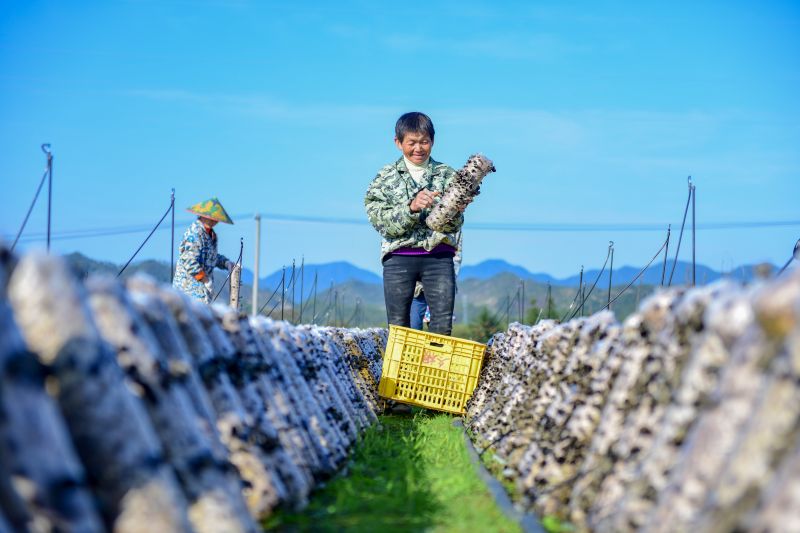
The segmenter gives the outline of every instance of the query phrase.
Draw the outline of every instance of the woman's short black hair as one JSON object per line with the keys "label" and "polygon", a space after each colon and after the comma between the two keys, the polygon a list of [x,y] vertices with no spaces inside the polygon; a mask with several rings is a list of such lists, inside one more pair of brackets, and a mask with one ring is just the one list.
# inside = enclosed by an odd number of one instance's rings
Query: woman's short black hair
{"label": "woman's short black hair", "polygon": [[398,140],[402,142],[406,133],[423,133],[428,135],[433,142],[435,131],[430,117],[420,112],[410,112],[404,114],[397,120],[395,128],[395,135]]}

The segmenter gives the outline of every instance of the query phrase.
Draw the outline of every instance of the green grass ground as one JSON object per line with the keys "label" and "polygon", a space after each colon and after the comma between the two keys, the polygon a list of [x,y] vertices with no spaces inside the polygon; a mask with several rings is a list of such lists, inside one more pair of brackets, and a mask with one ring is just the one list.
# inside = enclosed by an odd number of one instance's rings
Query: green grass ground
{"label": "green grass ground", "polygon": [[354,450],[347,472],[334,478],[312,496],[309,506],[301,513],[279,512],[265,523],[266,528],[285,531],[375,531],[383,532],[446,531],[517,532],[519,526],[506,518],[497,507],[469,461],[461,429],[452,426],[452,416],[417,410],[413,415],[388,415],[380,417],[380,424],[369,429]]}

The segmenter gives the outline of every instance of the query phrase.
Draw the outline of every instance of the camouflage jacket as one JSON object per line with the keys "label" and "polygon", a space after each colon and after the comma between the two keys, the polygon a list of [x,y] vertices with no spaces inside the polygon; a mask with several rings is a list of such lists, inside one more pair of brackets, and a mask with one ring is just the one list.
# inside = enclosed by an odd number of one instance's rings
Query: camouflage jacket
{"label": "camouflage jacket", "polygon": [[457,247],[458,243],[457,235],[463,223],[463,215],[459,215],[445,233],[432,231],[425,223],[425,219],[430,209],[425,209],[417,213],[411,213],[409,205],[422,188],[443,193],[450,184],[455,174],[452,168],[430,158],[421,183],[414,181],[402,157],[394,163],[384,166],[370,184],[365,197],[365,206],[368,217],[371,223],[383,238],[381,249],[382,258],[393,251],[405,247],[418,247],[430,250],[439,244],[444,243]]}
{"label": "camouflage jacket", "polygon": [[[211,286],[212,274],[215,267],[224,269],[228,259],[217,252],[217,240],[215,232],[207,233],[200,220],[195,220],[185,233],[179,248],[179,256],[173,282],[174,286],[193,297],[210,304],[211,296]],[[204,272],[208,283],[204,283],[196,278]]]}

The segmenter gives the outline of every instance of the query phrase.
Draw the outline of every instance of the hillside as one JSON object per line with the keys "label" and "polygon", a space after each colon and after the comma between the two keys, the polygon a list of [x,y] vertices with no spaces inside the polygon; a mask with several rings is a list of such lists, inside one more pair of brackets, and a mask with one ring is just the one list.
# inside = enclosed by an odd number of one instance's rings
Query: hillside
{"label": "hillside", "polygon": [[[316,276],[319,287],[329,287],[331,283],[337,284],[352,280],[362,281],[368,283],[381,283],[381,277],[370,271],[357,267],[346,261],[340,261],[324,264],[308,264],[304,265],[296,264],[295,271],[298,279],[302,278],[306,288],[311,287]],[[279,284],[283,275],[283,270],[277,270],[269,275],[259,279],[259,286],[274,288]],[[250,269],[244,268],[242,272],[242,282],[252,285],[254,277]],[[291,280],[291,265],[286,266],[286,280]],[[298,280],[298,288],[300,283]]]}
{"label": "hillside", "polygon": [[[474,265],[465,266],[461,269],[460,278],[465,279],[471,278],[488,279],[500,273],[511,273],[523,279],[560,286],[578,286],[580,278],[578,274],[562,278],[556,278],[546,273],[532,273],[522,266],[514,265],[498,259],[490,259]],[[665,271],[663,263],[660,259],[645,271],[641,278],[642,283],[646,285],[661,285],[662,272],[666,280],[672,275],[673,284],[687,284],[691,279],[692,263],[684,261],[678,261],[672,274],[673,262],[670,258]],[[707,266],[698,264],[696,270],[697,284],[705,284],[713,282],[723,277],[731,277],[743,282],[750,282],[754,277],[755,265],[742,265],[726,272],[717,271]],[[640,272],[641,267],[616,265],[612,275],[614,284],[627,285]],[[598,285],[607,287],[609,278],[607,269],[600,274],[601,269],[589,269],[584,272],[584,280],[592,284],[600,273]]]}
{"label": "hillside", "polygon": [[[306,265],[302,283],[298,268],[294,288],[287,278],[285,286],[280,285],[281,272],[277,271],[260,280],[259,307],[273,318],[322,324],[357,326],[376,326],[386,324],[382,281],[377,275],[346,262],[335,262],[316,265]],[[547,274],[534,274],[519,266],[511,265],[500,259],[463,267],[458,283],[455,310],[456,323],[470,322],[484,308],[503,323],[538,316],[536,309],[548,310],[546,297],[549,283],[553,302],[552,316],[565,316],[576,296],[578,277],[573,276],[559,280]],[[645,275],[613,304],[612,308],[620,320],[631,313],[640,300],[649,294],[661,283],[661,266],[649,269]],[[116,275],[121,266],[99,261],[74,253],[66,258],[79,276],[84,277],[90,273],[101,272]],[[131,264],[122,275],[123,279],[138,273],[145,273],[164,283],[169,283],[169,264],[157,261],[147,260]],[[583,313],[589,314],[605,307],[608,297],[608,277],[604,275],[588,298]],[[633,267],[622,267],[614,272],[613,298],[640,270]],[[252,289],[250,273],[248,281],[243,280],[240,296],[242,310],[251,310]],[[215,276],[217,290],[222,289],[218,300],[228,301],[228,290],[221,287],[226,276],[219,270]],[[698,272],[703,274],[701,280],[710,281],[718,279],[723,274],[698,265]],[[673,282],[682,282],[686,276],[687,263],[678,263]],[[740,267],[735,271],[746,280],[752,278],[751,267]],[[598,276],[597,270],[584,273],[584,281],[590,286]],[[314,273],[318,276],[316,291],[313,285]],[[305,294],[300,295],[301,283]],[[525,303],[521,304],[523,292]]]}

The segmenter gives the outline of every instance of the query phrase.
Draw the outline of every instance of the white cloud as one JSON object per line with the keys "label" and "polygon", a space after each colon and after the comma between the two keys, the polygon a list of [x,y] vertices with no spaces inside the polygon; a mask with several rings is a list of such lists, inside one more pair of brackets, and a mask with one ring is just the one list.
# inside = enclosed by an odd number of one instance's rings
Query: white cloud
{"label": "white cloud", "polygon": [[201,107],[209,111],[260,117],[273,120],[281,120],[321,122],[345,118],[351,121],[358,121],[363,119],[372,118],[376,115],[387,115],[393,117],[397,110],[395,107],[374,105],[320,104],[310,104],[290,102],[278,99],[266,94],[227,94],[201,93],[179,89],[142,89],[127,91],[126,95],[158,101],[172,102]]}
{"label": "white cloud", "polygon": [[[749,183],[798,171],[800,160],[794,151],[787,150],[791,138],[800,139],[800,126],[788,123],[784,118],[761,113],[604,109],[554,111],[535,108],[471,107],[429,109],[440,131],[446,131],[449,145],[474,146],[502,153],[508,159],[535,158],[538,169],[554,172],[584,173],[587,164],[597,170],[624,172],[628,176],[680,176],[694,172],[717,175],[736,182]],[[283,100],[268,94],[227,94],[201,93],[177,88],[130,90],[128,95],[156,101],[176,103],[202,108],[209,113],[256,117],[271,121],[333,127],[336,123],[360,124],[393,123],[400,109],[395,106],[376,104],[344,104],[306,103]],[[788,134],[788,139],[771,141],[768,135],[775,135],[774,130]]]}
{"label": "white cloud", "polygon": [[543,33],[530,35],[510,34],[472,34],[462,39],[439,39],[420,34],[401,33],[382,37],[381,42],[389,48],[406,52],[426,51],[486,59],[527,59],[539,61],[549,61],[562,60],[571,55],[588,51],[590,47],[566,41],[554,35]]}

